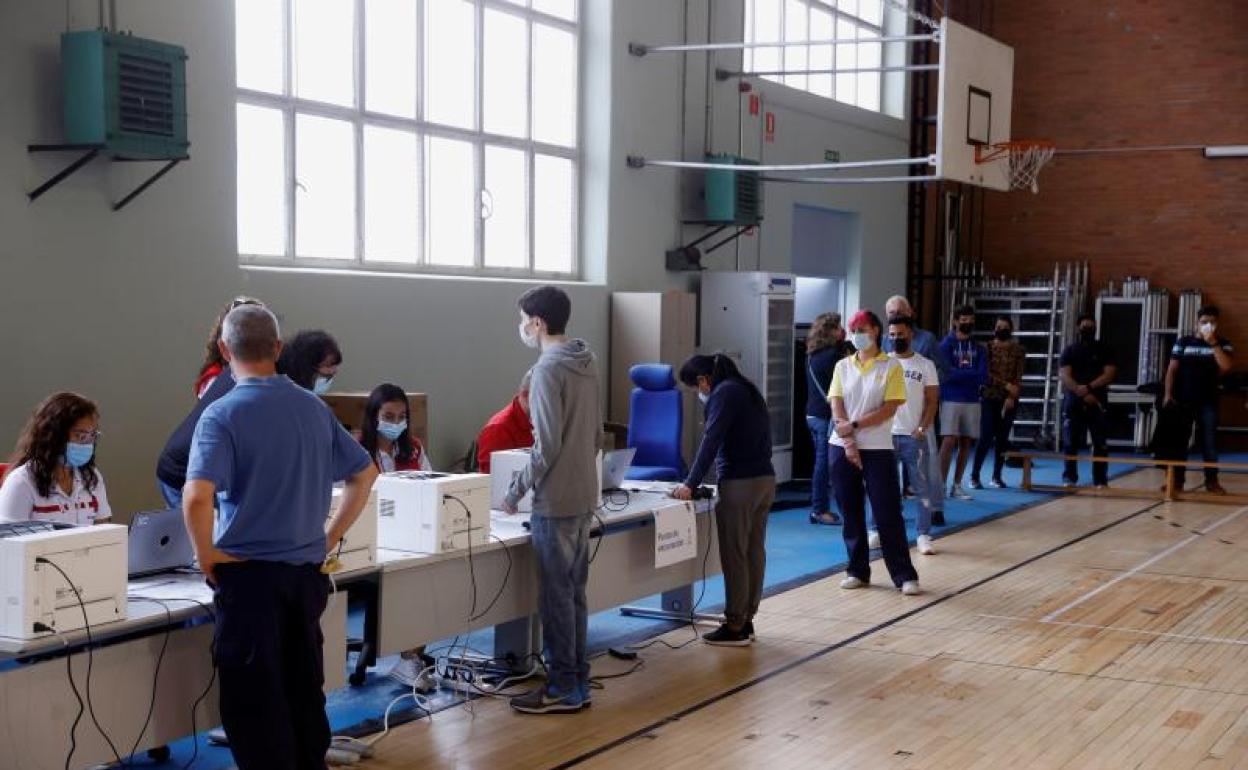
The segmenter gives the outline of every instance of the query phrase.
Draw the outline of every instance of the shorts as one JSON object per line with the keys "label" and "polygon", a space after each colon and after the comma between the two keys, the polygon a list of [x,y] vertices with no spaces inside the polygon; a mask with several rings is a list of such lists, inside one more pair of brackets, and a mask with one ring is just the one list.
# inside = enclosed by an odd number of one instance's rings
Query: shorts
{"label": "shorts", "polygon": [[981,404],[974,403],[942,402],[940,406],[940,427],[942,436],[956,436],[975,439],[979,438],[981,414]]}

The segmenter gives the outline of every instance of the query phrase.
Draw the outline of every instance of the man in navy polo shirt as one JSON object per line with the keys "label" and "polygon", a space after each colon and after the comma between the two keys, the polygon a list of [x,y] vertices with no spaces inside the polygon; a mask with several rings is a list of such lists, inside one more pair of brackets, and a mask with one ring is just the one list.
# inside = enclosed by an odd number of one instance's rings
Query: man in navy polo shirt
{"label": "man in navy polo shirt", "polygon": [[[321,619],[330,586],[320,566],[361,512],[378,472],[365,451],[339,424],[320,398],[275,372],[281,345],[276,317],[264,306],[246,305],[233,309],[224,320],[220,345],[237,385],[203,412],[194,433],[183,495],[183,510],[200,567],[215,591],[216,618],[215,661],[220,677],[220,708],[224,727],[239,770],[299,770],[324,767],[331,736],[324,708]],[[334,482],[347,481],[343,502],[327,534],[325,526]],[[214,496],[220,509],[214,516]]]}
{"label": "man in navy polo shirt", "polygon": [[[1165,377],[1164,407],[1176,409],[1180,423],[1176,435],[1181,437],[1174,447],[1168,447],[1167,459],[1184,459],[1188,453],[1188,441],[1194,424],[1204,463],[1216,463],[1218,459],[1216,440],[1221,379],[1232,367],[1233,345],[1217,333],[1219,310],[1216,306],[1210,305],[1199,309],[1197,333],[1179,338],[1173,348]],[[1226,494],[1226,490],[1219,484],[1217,468],[1204,468],[1206,490],[1214,494]],[[1186,468],[1175,467],[1174,478],[1176,489],[1182,492],[1186,479]]]}

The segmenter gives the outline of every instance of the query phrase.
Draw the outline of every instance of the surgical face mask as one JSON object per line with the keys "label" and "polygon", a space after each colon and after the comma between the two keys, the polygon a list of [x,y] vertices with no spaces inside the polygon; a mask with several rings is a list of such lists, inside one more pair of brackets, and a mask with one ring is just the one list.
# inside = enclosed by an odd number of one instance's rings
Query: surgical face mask
{"label": "surgical face mask", "polygon": [[1005,328],[999,328],[995,330],[995,335],[996,339],[1004,342],[1010,340],[1012,336],[1012,330]]}
{"label": "surgical face mask", "polygon": [[1216,324],[1210,322],[1206,322],[1201,324],[1199,328],[1201,333],[1206,335],[1212,334],[1216,328]]}
{"label": "surgical face mask", "polygon": [[537,335],[529,332],[526,328],[528,321],[521,321],[518,326],[519,336],[524,345],[530,348],[537,348],[539,345],[539,340]]}
{"label": "surgical face mask", "polygon": [[910,340],[907,338],[892,338],[892,346],[895,353],[902,354],[907,353],[910,349]]}
{"label": "surgical face mask", "polygon": [[699,401],[703,404],[708,403],[709,399],[709,394],[698,390],[698,394]]}
{"label": "surgical face mask", "polygon": [[322,395],[330,391],[333,381],[333,377],[326,377],[318,375],[313,386],[313,392],[317,395]]}
{"label": "surgical face mask", "polygon": [[92,459],[95,449],[94,444],[81,444],[71,442],[67,444],[65,455],[65,463],[72,468],[79,468],[85,465]]}
{"label": "surgical face mask", "polygon": [[1081,340],[1085,342],[1091,342],[1096,340],[1096,329],[1093,327],[1081,327],[1079,332]]}
{"label": "surgical face mask", "polygon": [[378,433],[391,441],[395,441],[407,429],[408,425],[406,420],[395,423],[379,420],[377,426]]}
{"label": "surgical face mask", "polygon": [[974,323],[960,323],[958,327],[959,332],[965,335],[969,335],[973,332],[974,328]]}
{"label": "surgical face mask", "polygon": [[856,350],[868,350],[873,344],[873,338],[871,334],[864,332],[852,333],[852,343]]}

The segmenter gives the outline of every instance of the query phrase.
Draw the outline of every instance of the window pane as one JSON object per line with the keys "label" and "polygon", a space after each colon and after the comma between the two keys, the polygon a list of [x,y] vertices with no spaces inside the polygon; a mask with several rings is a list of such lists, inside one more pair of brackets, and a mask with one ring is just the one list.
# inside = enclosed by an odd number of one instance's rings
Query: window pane
{"label": "window pane", "polygon": [[466,128],[474,127],[475,103],[475,14],[472,2],[457,0],[435,0],[426,3],[425,110],[429,121]]}
{"label": "window pane", "polygon": [[332,259],[353,259],[355,254],[355,166],[353,125],[348,122],[300,114],[296,122],[296,256]]}
{"label": "window pane", "polygon": [[[799,0],[786,0],[784,38],[786,42],[807,40],[807,5]],[[794,71],[807,69],[807,60],[808,48],[804,46],[791,46],[785,48],[785,65],[784,69]],[[804,74],[784,76],[783,82],[790,87],[806,90],[808,77]]]}
{"label": "window pane", "polygon": [[[744,11],[744,27],[743,40],[748,43],[756,41],[755,16],[755,0],[745,0]],[[743,70],[748,72],[755,70],[754,48],[745,48],[743,51]]]}
{"label": "window pane", "polygon": [[282,114],[279,110],[240,104],[237,108],[237,207],[238,252],[245,255],[283,256],[286,252],[285,169],[285,136]]}
{"label": "window pane", "polygon": [[[833,15],[827,11],[812,6],[810,21],[810,40],[827,40],[834,39]],[[833,46],[829,45],[811,46],[810,70],[829,70],[834,68]],[[832,74],[810,75],[809,88],[811,92],[830,99],[833,95]]]}
{"label": "window pane", "polygon": [[484,15],[484,53],[483,94],[484,128],[487,132],[522,137],[527,134],[527,95],[526,91],[527,45],[526,23],[522,18],[499,11],[487,10]]}
{"label": "window pane", "polygon": [[[754,11],[754,28],[757,42],[777,42],[781,40],[781,0],[755,0]],[[782,69],[782,48],[754,48],[754,71],[773,71]],[[773,76],[768,76],[768,79],[778,79]]]}
{"label": "window pane", "polygon": [[416,0],[367,0],[365,4],[365,85],[366,105],[368,110],[410,118],[416,117],[416,58],[417,52],[416,31],[417,27]]}
{"label": "window pane", "polygon": [[239,87],[281,94],[283,90],[283,5],[282,0],[236,0],[235,5],[237,83]]}
{"label": "window pane", "polygon": [[542,155],[537,155],[535,159],[535,238],[534,269],[541,271],[571,272],[574,267],[574,225],[575,197],[573,167],[572,160]]}
{"label": "window pane", "polygon": [[576,0],[533,0],[532,5],[533,9],[539,11],[556,16],[570,21],[575,20],[576,12]]}
{"label": "window pane", "polygon": [[[855,104],[856,86],[856,75],[852,73],[835,75],[835,99],[848,104]],[[856,68],[857,62],[856,45],[852,44],[836,45],[836,69],[840,70]],[[853,23],[838,19],[836,34],[836,39],[854,39],[857,27]]]}
{"label": "window pane", "polygon": [[456,266],[473,266],[475,259],[476,190],[473,146],[466,142],[430,136],[427,142],[426,162],[428,169],[426,180],[426,196],[428,215],[428,261],[433,264]]}
{"label": "window pane", "polygon": [[364,259],[413,263],[417,261],[419,237],[418,159],[416,134],[366,125],[364,134]]}
{"label": "window pane", "polygon": [[881,26],[883,21],[883,5],[882,0],[858,0],[858,10],[857,15],[870,24],[877,26]]}
{"label": "window pane", "polygon": [[[299,97],[347,106],[354,104],[354,70],[353,49],[354,25],[353,0],[294,0],[294,90]],[[271,44],[280,45],[275,39]]]}
{"label": "window pane", "polygon": [[488,145],[485,150],[485,193],[483,197],[483,214],[485,220],[484,264],[490,267],[527,268],[527,210],[526,155],[524,151]]}
{"label": "window pane", "polygon": [[[859,73],[857,81],[857,87],[856,102],[859,107],[870,110],[879,111],[880,107],[881,73]],[[858,67],[880,67],[882,60],[882,43],[866,43],[858,46]],[[872,37],[878,34],[869,28],[861,26],[857,28],[859,37]]]}
{"label": "window pane", "polygon": [[534,23],[533,28],[533,136],[534,140],[571,147],[575,145],[576,132],[577,61],[574,34],[545,25]]}

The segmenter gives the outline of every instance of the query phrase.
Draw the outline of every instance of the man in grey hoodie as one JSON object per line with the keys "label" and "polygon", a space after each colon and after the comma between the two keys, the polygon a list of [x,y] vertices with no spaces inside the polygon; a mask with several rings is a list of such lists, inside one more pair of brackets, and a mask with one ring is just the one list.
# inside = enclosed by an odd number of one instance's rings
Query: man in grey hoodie
{"label": "man in grey hoodie", "polygon": [[503,506],[507,513],[515,513],[519,501],[531,488],[534,493],[530,528],[539,574],[539,610],[546,652],[548,683],[510,701],[512,708],[524,713],[575,712],[590,704],[589,665],[586,652],[587,616],[586,586],[589,570],[589,535],[593,513],[600,503],[598,456],[602,424],[597,358],[582,339],[570,339],[565,332],[572,306],[566,293],[556,287],[544,286],[529,290],[518,300],[521,339],[527,346],[541,349],[541,355],[532,370],[529,397],[534,439],[529,465],[513,480]]}

